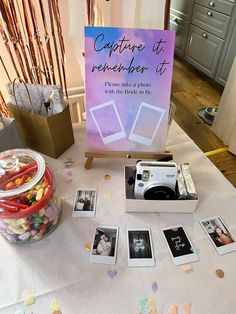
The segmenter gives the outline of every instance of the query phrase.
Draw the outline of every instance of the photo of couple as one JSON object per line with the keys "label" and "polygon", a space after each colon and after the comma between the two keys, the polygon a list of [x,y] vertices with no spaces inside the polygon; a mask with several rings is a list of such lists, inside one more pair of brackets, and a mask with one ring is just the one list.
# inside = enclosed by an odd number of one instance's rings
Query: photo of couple
{"label": "photo of couple", "polygon": [[115,229],[114,229],[98,228],[97,227],[93,245],[93,250],[92,254],[94,255],[105,256],[114,256],[115,254],[115,247],[117,234],[117,230]]}
{"label": "photo of couple", "polygon": [[95,189],[77,189],[75,195],[73,210],[72,215],[74,217],[78,217],[91,218],[95,216],[95,210],[96,202],[97,190]]}

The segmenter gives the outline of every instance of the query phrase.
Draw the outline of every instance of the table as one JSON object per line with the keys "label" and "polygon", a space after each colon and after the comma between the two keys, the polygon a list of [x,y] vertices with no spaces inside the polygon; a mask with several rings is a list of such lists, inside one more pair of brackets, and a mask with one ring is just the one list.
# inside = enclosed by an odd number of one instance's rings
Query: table
{"label": "table", "polygon": [[[25,308],[25,313],[42,314],[51,313],[49,308],[51,300],[55,298],[59,302],[62,314],[135,314],[142,313],[138,302],[142,297],[152,298],[156,304],[159,314],[167,313],[172,304],[178,305],[180,313],[184,313],[181,309],[181,303],[192,302],[192,314],[208,313],[221,314],[232,314],[236,307],[236,300],[234,292],[236,279],[236,252],[219,256],[205,234],[198,222],[200,218],[219,215],[226,221],[233,234],[236,234],[236,192],[234,188],[174,121],[170,129],[167,142],[167,149],[171,151],[177,163],[188,162],[200,197],[195,214],[136,213],[128,214],[124,211],[123,168],[124,164],[134,164],[135,161],[123,159],[95,159],[92,170],[84,170],[85,127],[82,123],[74,126],[76,142],[58,160],[44,157],[54,172],[58,191],[63,201],[63,209],[58,227],[51,235],[36,243],[26,246],[17,246],[9,244],[4,238],[0,237],[0,314],[10,314],[24,308],[21,295],[24,289],[30,289],[35,297],[35,304]],[[168,252],[159,228],[183,223],[193,243],[199,252],[200,261],[192,264],[192,269],[186,273],[178,266],[174,266]],[[126,229],[130,227],[146,227],[151,228],[156,265],[154,268],[128,268],[127,263]],[[84,246],[92,240],[94,229],[99,224],[119,227],[118,253],[116,265],[89,264],[89,253]],[[79,188],[98,188],[97,209],[95,218],[71,218],[75,189]],[[62,160],[70,157],[75,161],[72,167],[65,169]],[[215,276],[215,270],[219,268],[224,271],[225,277],[221,279]],[[108,275],[108,271],[118,272],[113,278]],[[106,173],[112,177],[110,181],[103,180]],[[153,291],[152,286],[156,282],[158,286],[157,291]]]}

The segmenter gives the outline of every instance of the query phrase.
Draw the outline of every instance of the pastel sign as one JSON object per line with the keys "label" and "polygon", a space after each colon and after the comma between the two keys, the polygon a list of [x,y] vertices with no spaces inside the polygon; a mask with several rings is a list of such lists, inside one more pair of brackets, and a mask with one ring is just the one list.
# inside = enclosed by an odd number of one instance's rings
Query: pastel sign
{"label": "pastel sign", "polygon": [[168,117],[173,64],[174,42],[175,35],[173,31],[100,27],[85,27],[85,54],[86,76],[86,101],[87,149],[99,151],[147,151],[164,152],[168,125]]}

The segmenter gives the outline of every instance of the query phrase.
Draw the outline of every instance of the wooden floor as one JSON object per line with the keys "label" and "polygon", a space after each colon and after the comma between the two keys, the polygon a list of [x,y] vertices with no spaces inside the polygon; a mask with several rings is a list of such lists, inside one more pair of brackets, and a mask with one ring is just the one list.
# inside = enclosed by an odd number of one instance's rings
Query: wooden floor
{"label": "wooden floor", "polygon": [[[223,91],[223,88],[217,86],[211,82],[191,66],[179,59],[175,57],[173,76],[171,99],[176,106],[175,120],[181,127],[193,140],[201,149],[204,153],[210,151],[220,148],[225,147],[224,143],[211,131],[211,126],[205,123],[197,114],[198,109],[213,105],[218,105]],[[209,158],[231,183],[236,187],[236,156],[227,151],[222,153],[216,154],[210,157]]]}

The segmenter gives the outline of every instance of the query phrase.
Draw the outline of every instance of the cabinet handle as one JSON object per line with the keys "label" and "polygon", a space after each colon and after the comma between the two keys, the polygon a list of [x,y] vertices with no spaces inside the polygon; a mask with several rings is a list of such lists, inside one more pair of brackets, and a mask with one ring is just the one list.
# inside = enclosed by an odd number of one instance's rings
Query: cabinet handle
{"label": "cabinet handle", "polygon": [[173,20],[178,26],[180,24],[178,18],[175,17]]}
{"label": "cabinet handle", "polygon": [[209,5],[212,7],[216,6],[215,5],[215,2],[214,1],[210,1]]}
{"label": "cabinet handle", "polygon": [[202,33],[202,37],[206,39],[208,38],[208,37],[207,33],[203,32],[205,33]]}
{"label": "cabinet handle", "polygon": [[213,16],[213,13],[210,11],[208,11],[207,14],[210,18],[211,17]]}

